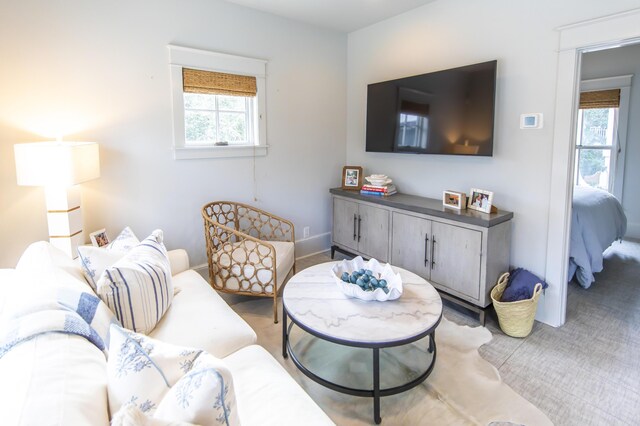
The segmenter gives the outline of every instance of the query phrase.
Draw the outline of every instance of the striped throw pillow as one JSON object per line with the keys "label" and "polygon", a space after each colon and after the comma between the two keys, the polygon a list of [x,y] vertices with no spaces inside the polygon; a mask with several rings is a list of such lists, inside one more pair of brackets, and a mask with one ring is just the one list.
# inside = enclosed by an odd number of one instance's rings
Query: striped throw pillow
{"label": "striped throw pillow", "polygon": [[97,283],[97,292],[99,296],[110,308],[124,327],[133,331],[146,334],[153,330],[171,304],[174,294],[169,260],[166,249],[163,243],[163,234],[161,230],[156,230],[138,245],[133,248],[123,257],[111,266],[105,269]]}

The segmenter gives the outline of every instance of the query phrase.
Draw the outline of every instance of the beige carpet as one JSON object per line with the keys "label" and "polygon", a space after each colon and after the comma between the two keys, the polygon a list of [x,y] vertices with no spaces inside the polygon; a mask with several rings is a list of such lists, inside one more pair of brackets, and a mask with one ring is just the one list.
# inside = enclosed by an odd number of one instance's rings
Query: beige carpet
{"label": "beige carpet", "polygon": [[[381,403],[382,424],[391,425],[487,425],[493,423],[508,423],[528,425],[551,425],[551,421],[539,410],[503,383],[496,369],[479,355],[477,349],[492,338],[491,333],[484,327],[472,328],[458,325],[443,318],[436,332],[437,360],[432,374],[420,385],[404,393],[382,398]],[[373,424],[373,398],[360,398],[331,391],[312,381],[298,371],[290,359],[284,360],[281,353],[282,323],[274,324],[272,318],[272,300],[260,299],[232,305],[234,309],[251,325],[258,335],[258,343],[267,349],[289,372],[331,418],[337,425],[360,425]]]}

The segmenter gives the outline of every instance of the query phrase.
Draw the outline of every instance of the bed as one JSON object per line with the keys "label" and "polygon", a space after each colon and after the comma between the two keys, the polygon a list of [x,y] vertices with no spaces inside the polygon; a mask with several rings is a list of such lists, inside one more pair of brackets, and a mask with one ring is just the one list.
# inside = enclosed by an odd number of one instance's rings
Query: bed
{"label": "bed", "polygon": [[569,256],[568,282],[575,276],[578,283],[585,288],[589,288],[595,279],[593,274],[603,270],[603,252],[615,241],[622,238],[626,232],[627,220],[621,204],[614,196],[607,192],[599,189],[582,186],[574,187]]}

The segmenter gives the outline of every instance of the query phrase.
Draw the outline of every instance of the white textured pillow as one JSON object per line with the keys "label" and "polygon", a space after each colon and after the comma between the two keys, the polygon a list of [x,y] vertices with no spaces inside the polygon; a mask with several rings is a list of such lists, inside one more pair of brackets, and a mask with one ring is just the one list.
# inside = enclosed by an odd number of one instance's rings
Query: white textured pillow
{"label": "white textured pillow", "polygon": [[85,279],[90,284],[95,292],[97,289],[97,282],[100,278],[105,270],[126,255],[126,253],[139,244],[140,242],[131,229],[127,226],[111,243],[104,247],[86,246],[79,246],[77,249]]}
{"label": "white textured pillow", "polygon": [[108,387],[108,398],[111,412],[116,413],[123,409],[130,410],[130,406],[134,406],[147,416],[167,422],[186,422],[207,425],[213,424],[238,425],[239,423],[231,373],[224,362],[200,350],[172,345],[124,329],[114,324],[111,329],[110,351],[107,365]]}
{"label": "white textured pillow", "polygon": [[122,258],[106,269],[97,282],[97,294],[110,308],[124,327],[134,331],[147,334],[156,326],[170,305],[174,294],[171,276],[170,265],[166,249],[162,242],[163,234],[161,230],[156,230],[138,245],[125,254]]}

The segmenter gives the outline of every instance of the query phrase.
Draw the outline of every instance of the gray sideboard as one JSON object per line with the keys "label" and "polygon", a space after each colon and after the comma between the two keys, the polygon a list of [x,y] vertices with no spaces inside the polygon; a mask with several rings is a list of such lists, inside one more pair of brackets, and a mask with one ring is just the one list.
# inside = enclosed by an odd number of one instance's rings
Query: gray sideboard
{"label": "gray sideboard", "polygon": [[[351,191],[335,188],[330,190],[333,200],[332,256],[335,249],[389,263],[409,270],[425,278],[439,290],[454,297],[454,301],[463,301],[475,307],[484,308],[491,304],[490,292],[501,274],[509,269],[512,212],[503,211],[488,214],[472,210],[454,210],[443,207],[441,200],[432,199],[399,193],[388,197],[367,196]],[[482,322],[485,315],[479,310]]]}

